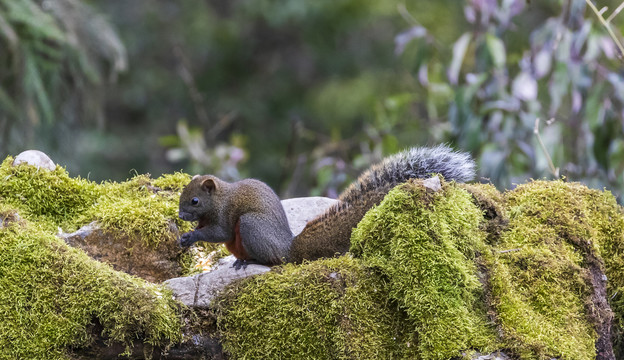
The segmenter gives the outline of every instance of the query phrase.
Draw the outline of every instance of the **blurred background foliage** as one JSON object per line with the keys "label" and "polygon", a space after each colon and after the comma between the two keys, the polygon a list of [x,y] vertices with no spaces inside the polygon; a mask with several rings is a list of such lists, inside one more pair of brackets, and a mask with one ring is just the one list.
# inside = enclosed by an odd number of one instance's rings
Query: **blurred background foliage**
{"label": "blurred background foliage", "polygon": [[[214,173],[229,180],[250,176],[267,181],[283,198],[310,194],[334,196],[372,162],[408,146],[446,143],[473,154],[479,164],[481,178],[504,189],[532,178],[566,177],[596,188],[608,188],[621,197],[624,190],[624,75],[618,48],[584,0],[468,0],[464,1],[386,0],[256,0],[158,1],[0,0],[0,125],[0,156],[14,155],[29,147],[43,150],[72,173],[95,180],[124,180],[134,171],[156,175],[165,172]],[[609,17],[622,1],[605,0],[595,5]],[[611,24],[618,37],[624,23],[624,15],[614,15]]]}

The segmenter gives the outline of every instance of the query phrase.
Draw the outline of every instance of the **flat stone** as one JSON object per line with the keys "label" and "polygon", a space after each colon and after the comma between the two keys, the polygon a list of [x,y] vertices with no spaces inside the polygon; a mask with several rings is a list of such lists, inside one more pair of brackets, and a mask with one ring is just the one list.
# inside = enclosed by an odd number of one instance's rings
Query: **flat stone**
{"label": "flat stone", "polygon": [[52,171],[56,170],[56,166],[52,160],[44,153],[40,151],[36,150],[27,150],[17,155],[13,163],[13,167],[23,163],[33,166],[37,167],[39,169],[43,168]]}
{"label": "flat stone", "polygon": [[423,186],[435,192],[441,190],[441,184],[440,180],[438,176],[433,176],[433,177],[426,179],[422,181]]}
{"label": "flat stone", "polygon": [[294,198],[283,200],[281,202],[286,214],[293,235],[298,235],[309,221],[315,218],[326,211],[331,206],[339,202],[338,200],[325,197],[303,197],[299,198]]}
{"label": "flat stone", "polygon": [[[219,260],[216,266],[208,272],[192,276],[174,278],[164,281],[165,285],[172,290],[174,297],[185,305],[191,307],[207,308],[215,297],[229,284],[236,280],[271,271],[270,267],[257,264],[250,264],[244,269],[235,270],[232,266],[236,258],[232,255]],[[292,231],[295,235],[299,234],[308,222],[324,212],[329,207],[338,202],[338,200],[321,197],[306,197],[283,200],[282,203]]]}
{"label": "flat stone", "polygon": [[180,277],[167,280],[163,283],[172,290],[175,299],[190,307],[206,308],[210,306],[211,301],[222,291],[224,287],[236,280],[263,273],[270,271],[271,267],[255,264],[250,264],[244,269],[235,270],[232,265],[236,259],[233,255],[221,259],[212,271],[188,277]]}

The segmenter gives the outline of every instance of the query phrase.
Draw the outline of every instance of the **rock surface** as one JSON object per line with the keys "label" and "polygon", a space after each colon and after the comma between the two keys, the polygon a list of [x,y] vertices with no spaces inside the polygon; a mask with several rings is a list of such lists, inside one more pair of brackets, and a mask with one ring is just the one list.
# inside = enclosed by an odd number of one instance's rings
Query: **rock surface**
{"label": "rock surface", "polygon": [[24,163],[37,167],[39,169],[43,168],[52,171],[56,169],[55,163],[44,153],[40,151],[36,150],[27,150],[17,155],[14,160],[13,165],[14,166]]}
{"label": "rock surface", "polygon": [[236,259],[234,256],[229,256],[219,260],[218,264],[214,267],[212,271],[193,276],[170,279],[164,282],[173,292],[176,299],[185,305],[190,307],[207,308],[211,302],[225,286],[235,280],[270,271],[271,267],[255,264],[249,264],[245,269],[235,270],[232,265]]}
{"label": "rock surface", "polygon": [[[152,282],[158,283],[173,277],[179,276],[182,270],[178,262],[178,258],[182,251],[177,242],[169,241],[162,241],[155,247],[146,245],[139,239],[132,239],[127,235],[122,233],[102,230],[96,222],[92,222],[73,233],[61,233],[57,235],[71,246],[80,248],[96,260],[108,263],[116,270],[135,275]],[[177,226],[172,222],[170,226],[172,232],[178,233]]]}
{"label": "rock surface", "polygon": [[295,235],[299,234],[303,229],[308,221],[312,220],[318,215],[322,214],[326,209],[338,202],[338,200],[324,197],[303,197],[299,198],[295,198],[282,200],[282,204],[286,213],[292,233]]}

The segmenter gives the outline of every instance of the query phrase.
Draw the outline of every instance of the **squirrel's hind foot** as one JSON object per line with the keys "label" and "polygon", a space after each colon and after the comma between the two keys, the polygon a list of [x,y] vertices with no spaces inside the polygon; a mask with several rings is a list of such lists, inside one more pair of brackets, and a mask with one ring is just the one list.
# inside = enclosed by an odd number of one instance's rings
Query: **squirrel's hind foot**
{"label": "squirrel's hind foot", "polygon": [[235,262],[232,265],[233,269],[234,267],[237,271],[241,269],[245,270],[249,264],[259,264],[257,261],[253,260],[247,260],[239,259],[237,258]]}

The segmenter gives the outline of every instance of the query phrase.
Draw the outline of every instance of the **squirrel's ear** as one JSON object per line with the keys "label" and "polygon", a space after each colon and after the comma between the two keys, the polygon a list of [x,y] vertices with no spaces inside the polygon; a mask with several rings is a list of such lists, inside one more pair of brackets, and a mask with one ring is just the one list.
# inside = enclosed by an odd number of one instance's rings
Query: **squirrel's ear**
{"label": "squirrel's ear", "polygon": [[202,182],[201,187],[203,190],[209,192],[209,193],[214,191],[215,190],[217,186],[216,182],[212,178],[208,178]]}
{"label": "squirrel's ear", "polygon": [[192,179],[192,180],[196,180],[195,179],[200,177],[202,175],[197,174],[193,176]]}

